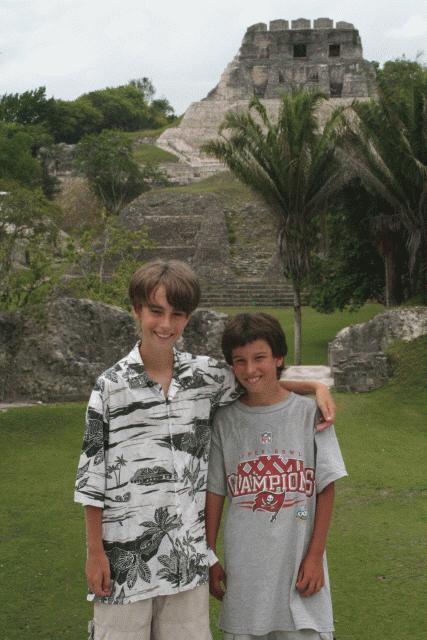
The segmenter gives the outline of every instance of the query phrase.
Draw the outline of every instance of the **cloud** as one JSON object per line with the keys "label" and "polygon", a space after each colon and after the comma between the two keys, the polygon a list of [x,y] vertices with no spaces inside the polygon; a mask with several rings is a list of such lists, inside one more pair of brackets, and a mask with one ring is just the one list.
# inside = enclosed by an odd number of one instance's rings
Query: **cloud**
{"label": "cloud", "polygon": [[387,35],[392,38],[396,38],[398,39],[402,38],[407,39],[419,37],[427,35],[427,17],[420,15],[414,15],[409,18],[406,22],[399,27],[391,29],[387,32]]}

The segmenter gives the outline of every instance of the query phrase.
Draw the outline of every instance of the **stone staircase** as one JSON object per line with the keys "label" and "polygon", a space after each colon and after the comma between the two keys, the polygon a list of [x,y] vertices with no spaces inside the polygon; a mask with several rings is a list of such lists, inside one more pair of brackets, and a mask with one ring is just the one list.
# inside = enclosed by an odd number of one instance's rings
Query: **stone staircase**
{"label": "stone staircase", "polygon": [[282,283],[246,282],[241,281],[231,283],[217,284],[213,285],[205,282],[202,283],[202,294],[201,307],[215,307],[228,306],[239,307],[243,306],[270,307],[292,306],[293,302],[292,286]]}

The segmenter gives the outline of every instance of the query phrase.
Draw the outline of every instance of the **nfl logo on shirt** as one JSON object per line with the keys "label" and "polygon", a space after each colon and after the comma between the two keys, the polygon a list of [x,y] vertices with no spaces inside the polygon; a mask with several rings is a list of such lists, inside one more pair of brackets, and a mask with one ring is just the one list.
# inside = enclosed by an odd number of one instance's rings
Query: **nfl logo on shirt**
{"label": "nfl logo on shirt", "polygon": [[272,436],[271,432],[264,432],[261,436],[261,443],[264,444],[271,444],[272,440]]}

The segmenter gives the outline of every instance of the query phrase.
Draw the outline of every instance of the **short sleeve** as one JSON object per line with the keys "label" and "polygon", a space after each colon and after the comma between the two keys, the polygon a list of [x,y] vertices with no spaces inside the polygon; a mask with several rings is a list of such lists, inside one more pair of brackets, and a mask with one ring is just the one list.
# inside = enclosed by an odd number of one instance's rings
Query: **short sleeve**
{"label": "short sleeve", "polygon": [[105,451],[108,445],[109,429],[109,412],[105,386],[107,381],[103,378],[99,378],[91,394],[86,413],[85,429],[80,458],[78,466],[74,498],[76,503],[104,508],[104,502],[106,478]]}
{"label": "short sleeve", "polygon": [[208,471],[207,490],[212,493],[225,496],[227,495],[227,488],[225,466],[224,461],[223,450],[219,432],[217,419],[215,419],[212,433]]}
{"label": "short sleeve", "polygon": [[222,380],[220,390],[217,399],[217,406],[225,406],[231,403],[237,399],[242,395],[243,391],[232,370],[226,363],[222,362],[217,363],[221,370],[221,378]]}
{"label": "short sleeve", "polygon": [[335,431],[334,427],[330,426],[322,431],[315,433],[316,457],[316,492],[319,493],[325,489],[330,483],[335,481],[348,475],[344,463]]}

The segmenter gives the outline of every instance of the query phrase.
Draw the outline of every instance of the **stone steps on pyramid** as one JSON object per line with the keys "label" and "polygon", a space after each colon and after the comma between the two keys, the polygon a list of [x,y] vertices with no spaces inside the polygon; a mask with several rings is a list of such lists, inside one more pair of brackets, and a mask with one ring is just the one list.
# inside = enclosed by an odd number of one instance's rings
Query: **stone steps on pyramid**
{"label": "stone steps on pyramid", "polygon": [[[242,307],[246,306],[265,307],[273,307],[292,306],[293,302],[293,293],[292,288],[289,284],[283,283],[253,282],[226,282],[220,285],[211,285],[202,283],[202,293],[201,306],[206,307],[218,307],[225,306]],[[304,301],[307,302],[306,295]]]}

